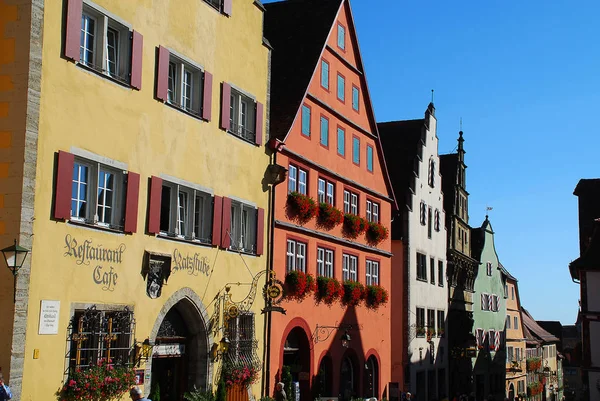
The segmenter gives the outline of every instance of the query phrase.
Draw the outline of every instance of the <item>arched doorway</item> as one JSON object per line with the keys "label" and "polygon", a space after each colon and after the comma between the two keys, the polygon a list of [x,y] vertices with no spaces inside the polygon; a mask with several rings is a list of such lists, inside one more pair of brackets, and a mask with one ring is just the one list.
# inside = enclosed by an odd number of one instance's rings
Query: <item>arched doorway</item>
{"label": "arched doorway", "polygon": [[[286,339],[284,344],[283,367],[289,368],[292,379],[292,393],[287,396],[288,399],[295,400],[295,393],[297,387],[300,392],[300,400],[305,401],[312,399],[310,392],[310,376],[312,372],[310,372],[310,345],[309,340],[304,330],[300,327],[296,327],[291,330]],[[282,381],[285,381],[285,377],[282,377]]]}
{"label": "arched doorway", "polygon": [[209,341],[205,324],[205,317],[194,303],[189,298],[185,297],[174,304],[164,316],[159,327],[155,330],[153,355],[151,365],[150,399],[158,393],[161,401],[183,401],[184,393],[193,389],[207,389],[210,382],[209,347]]}
{"label": "arched doorway", "polygon": [[357,379],[359,371],[358,364],[355,357],[351,355],[347,355],[342,358],[340,373],[340,385],[339,398],[343,401],[348,401],[355,397],[358,393],[358,384]]}
{"label": "arched doorway", "polygon": [[510,383],[509,388],[509,393],[508,395],[509,401],[514,401],[515,395],[514,384],[512,383]]}
{"label": "arched doorway", "polygon": [[314,382],[314,397],[331,397],[334,395],[332,386],[333,376],[333,365],[331,357],[329,355],[325,355],[322,359],[320,363],[319,368],[317,372],[317,379],[315,384]]}
{"label": "arched doorway", "polygon": [[378,362],[374,355],[371,355],[367,360],[365,364],[364,379],[364,398],[379,398],[379,371]]}

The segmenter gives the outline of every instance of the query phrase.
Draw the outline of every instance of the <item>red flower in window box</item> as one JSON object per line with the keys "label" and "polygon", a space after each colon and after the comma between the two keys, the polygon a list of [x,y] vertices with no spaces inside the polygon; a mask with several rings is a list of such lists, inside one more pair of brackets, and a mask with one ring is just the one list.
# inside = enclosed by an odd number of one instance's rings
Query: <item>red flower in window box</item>
{"label": "red flower in window box", "polygon": [[322,201],[319,205],[318,217],[317,220],[318,226],[323,228],[329,230],[342,223],[344,217],[341,211],[333,206]]}
{"label": "red flower in window box", "polygon": [[223,375],[226,379],[225,383],[227,387],[231,387],[235,385],[240,385],[246,387],[256,382],[258,378],[258,371],[255,367],[249,366],[234,366],[229,363],[225,363],[223,367]]}
{"label": "red flower in window box", "polygon": [[388,301],[389,296],[387,291],[382,287],[378,285],[367,285],[365,289],[365,305],[370,309],[375,310],[379,308],[380,306],[385,305]]}
{"label": "red flower in window box", "polygon": [[299,271],[291,271],[286,275],[285,280],[285,294],[286,298],[293,299],[298,301],[302,301],[306,296],[315,291],[316,287],[315,281],[312,275]]}
{"label": "red flower in window box", "polygon": [[287,214],[289,218],[294,220],[303,225],[317,215],[318,211],[318,204],[311,198],[297,192],[292,192],[288,194],[286,209]]}
{"label": "red flower in window box", "polygon": [[129,367],[120,365],[115,365],[110,361],[103,359],[98,362],[99,363],[85,368],[77,369],[69,373],[69,377],[62,388],[59,395],[60,400],[68,401],[91,400],[100,401],[118,399],[130,389],[135,383],[135,373],[133,369]]}
{"label": "red flower in window box", "polygon": [[343,305],[348,306],[357,306],[364,300],[365,296],[365,288],[361,283],[354,281],[349,280],[343,283],[344,293],[342,300]]}
{"label": "red flower in window box", "polygon": [[366,234],[365,234],[367,242],[371,245],[375,246],[381,242],[388,238],[388,228],[378,223],[373,222],[369,222],[366,230]]}
{"label": "red flower in window box", "polygon": [[365,231],[368,223],[364,218],[348,213],[344,215],[343,226],[343,234],[347,237],[354,239],[358,237],[358,235]]}
{"label": "red flower in window box", "polygon": [[340,299],[344,296],[344,288],[338,280],[334,278],[319,276],[316,281],[317,288],[315,292],[315,300],[319,303],[324,303],[327,305],[332,305],[336,301]]}
{"label": "red flower in window box", "polygon": [[531,357],[533,358],[528,358],[526,361],[526,365],[527,371],[535,371],[541,368],[542,363],[541,358],[537,357]]}

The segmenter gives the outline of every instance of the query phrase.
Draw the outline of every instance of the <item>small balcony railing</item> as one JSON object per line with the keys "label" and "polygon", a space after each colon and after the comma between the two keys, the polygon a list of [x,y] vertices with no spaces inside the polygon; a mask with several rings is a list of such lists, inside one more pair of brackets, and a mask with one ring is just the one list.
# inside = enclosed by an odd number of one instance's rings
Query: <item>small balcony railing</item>
{"label": "small balcony railing", "polygon": [[255,143],[255,137],[256,139],[255,132],[252,130],[248,129],[244,126],[231,121],[230,124],[230,131],[232,134],[237,136],[249,142]]}

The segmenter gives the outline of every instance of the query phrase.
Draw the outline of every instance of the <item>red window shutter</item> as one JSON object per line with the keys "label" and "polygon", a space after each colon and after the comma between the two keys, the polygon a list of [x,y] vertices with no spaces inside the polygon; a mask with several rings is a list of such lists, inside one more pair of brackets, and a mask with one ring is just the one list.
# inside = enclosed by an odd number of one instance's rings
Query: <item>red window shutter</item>
{"label": "red window shutter", "polygon": [[205,70],[204,75],[203,102],[202,113],[202,118],[208,121],[212,120],[211,119],[212,105],[212,89],[213,77],[211,73]]}
{"label": "red window shutter", "polygon": [[221,225],[223,202],[223,197],[214,195],[213,219],[212,242],[212,244],[217,246],[220,245],[221,235]]}
{"label": "red window shutter", "polygon": [[232,12],[232,0],[223,0],[223,13],[228,16],[231,16]]}
{"label": "red window shutter", "polygon": [[138,206],[139,194],[140,174],[128,171],[127,186],[125,216],[124,231],[128,233],[135,233],[137,228]]}
{"label": "red window shutter", "polygon": [[160,215],[161,209],[162,187],[162,179],[153,175],[151,178],[150,197],[149,209],[148,230],[149,234],[158,234],[160,231]]}
{"label": "red window shutter", "polygon": [[231,199],[223,196],[222,224],[221,231],[221,248],[229,248],[231,243],[230,232],[231,228]]}
{"label": "red window shutter", "polygon": [[58,157],[57,174],[55,192],[54,217],[57,219],[69,220],[71,213],[71,204],[72,182],[74,163],[74,155],[70,153],[62,151],[58,151]]}
{"label": "red window shutter", "polygon": [[257,101],[256,106],[256,115],[255,122],[256,120],[255,129],[256,134],[255,141],[256,145],[260,146],[261,144],[262,146],[263,132],[263,104]]}
{"label": "red window shutter", "polygon": [[168,79],[169,59],[170,55],[169,50],[162,46],[159,46],[158,57],[157,81],[156,92],[156,97],[160,100],[167,101],[168,97]]}
{"label": "red window shutter", "polygon": [[133,88],[140,90],[142,82],[142,68],[143,46],[143,37],[138,31],[132,31],[132,41],[131,64],[131,74],[130,83]]}
{"label": "red window shutter", "polygon": [[258,208],[257,214],[256,247],[256,255],[262,255],[264,252],[264,208]]}
{"label": "red window shutter", "polygon": [[82,0],[68,0],[67,3],[66,28],[65,37],[65,46],[64,51],[65,57],[77,62],[81,61],[80,60],[81,23],[82,15]]}
{"label": "red window shutter", "polygon": [[224,82],[223,85],[222,95],[221,110],[221,128],[225,130],[230,130],[230,105],[231,87],[228,83]]}

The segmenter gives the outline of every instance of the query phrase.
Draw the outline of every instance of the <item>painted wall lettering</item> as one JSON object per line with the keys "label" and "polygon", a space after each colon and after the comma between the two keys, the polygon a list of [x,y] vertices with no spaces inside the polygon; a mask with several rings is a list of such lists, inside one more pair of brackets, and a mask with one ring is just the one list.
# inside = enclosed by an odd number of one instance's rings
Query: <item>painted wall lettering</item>
{"label": "painted wall lettering", "polygon": [[122,243],[114,247],[106,247],[101,244],[95,244],[92,239],[79,240],[69,234],[65,235],[64,257],[74,259],[76,264],[86,266],[94,265],[92,272],[92,278],[94,283],[101,286],[104,291],[114,291],[117,284],[118,274],[115,270],[114,265],[123,263],[123,255],[126,249],[126,245]]}
{"label": "painted wall lettering", "polygon": [[210,272],[210,266],[208,257],[195,253],[191,257],[189,254],[185,256],[176,248],[173,253],[173,272],[186,271],[190,275],[198,276],[199,274],[203,274],[208,276]]}

